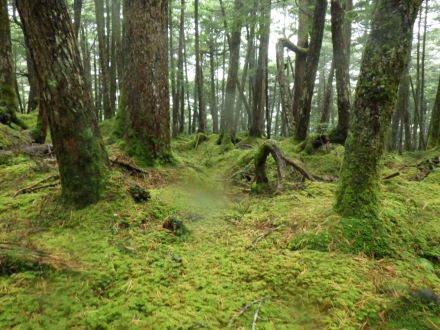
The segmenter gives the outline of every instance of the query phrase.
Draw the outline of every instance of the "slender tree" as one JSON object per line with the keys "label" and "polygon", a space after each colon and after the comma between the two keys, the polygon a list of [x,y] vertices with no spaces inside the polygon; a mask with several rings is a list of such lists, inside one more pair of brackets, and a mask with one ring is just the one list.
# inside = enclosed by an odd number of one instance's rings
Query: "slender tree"
{"label": "slender tree", "polygon": [[380,161],[383,153],[385,137],[388,130],[395,103],[400,78],[408,61],[408,54],[412,37],[412,28],[422,0],[379,0],[372,21],[370,33],[363,56],[353,109],[350,132],[346,144],[346,149],[341,174],[341,178],[337,194],[336,209],[340,214],[347,216],[358,216],[377,217],[380,203],[379,193],[380,177]]}
{"label": "slender tree", "polygon": [[12,53],[9,18],[7,0],[0,0],[0,123],[9,125],[13,123],[26,129],[26,125],[17,117],[16,113],[18,110],[18,101],[16,91],[16,81],[15,70]]}
{"label": "slender tree", "polygon": [[168,0],[128,0],[126,4],[126,38],[125,45],[127,53],[127,63],[130,63],[125,68],[124,88],[126,93],[127,129],[125,136],[130,152],[140,157],[145,161],[152,164],[157,161],[164,162],[170,161],[170,137],[168,69]]}
{"label": "slender tree", "polygon": [[44,102],[47,106],[49,123],[56,156],[58,162],[62,188],[62,194],[66,200],[79,206],[83,206],[97,201],[102,191],[108,162],[102,139],[99,132],[97,120],[94,114],[91,94],[85,79],[73,27],[64,1],[52,0],[16,0],[17,5],[23,25],[26,39],[35,67]]}
{"label": "slender tree", "polygon": [[196,68],[196,87],[198,102],[198,112],[197,110],[198,118],[198,132],[206,132],[206,119],[204,98],[203,81],[202,62],[200,50],[199,11],[199,0],[194,0],[195,14],[195,46]]}
{"label": "slender tree", "polygon": [[108,50],[107,44],[107,39],[105,31],[105,17],[104,0],[95,0],[95,8],[97,29],[99,52],[99,60],[101,72],[102,86],[103,108],[104,118],[106,119],[111,118],[114,114],[114,109],[112,106],[110,92],[110,72]]}
{"label": "slender tree", "polygon": [[439,80],[437,91],[436,98],[433,109],[432,110],[431,125],[429,137],[428,141],[428,145],[430,148],[439,147],[440,145],[440,77]]}
{"label": "slender tree", "polygon": [[74,32],[77,39],[79,34],[81,23],[81,17],[83,2],[83,0],[74,0],[74,6],[73,4],[74,12]]}

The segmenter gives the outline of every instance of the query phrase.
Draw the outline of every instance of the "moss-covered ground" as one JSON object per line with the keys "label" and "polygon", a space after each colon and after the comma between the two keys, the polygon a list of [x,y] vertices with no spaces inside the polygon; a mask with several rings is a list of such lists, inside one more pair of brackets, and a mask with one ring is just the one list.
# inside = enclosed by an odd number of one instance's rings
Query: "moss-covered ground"
{"label": "moss-covered ground", "polygon": [[[176,165],[146,169],[147,174],[136,176],[115,167],[110,175],[105,194],[99,203],[80,210],[68,209],[59,200],[60,188],[56,186],[14,196],[16,192],[56,173],[54,161],[14,154],[6,155],[0,165],[0,246],[0,329],[251,329],[257,310],[256,329],[440,329],[440,307],[412,296],[412,290],[429,288],[440,295],[440,171],[435,171],[421,182],[413,180],[417,170],[413,165],[435,154],[388,155],[384,162],[384,176],[399,171],[401,175],[383,182],[383,237],[378,237],[378,243],[365,241],[355,235],[357,228],[365,226],[361,221],[340,218],[332,209],[337,183],[303,182],[293,173],[289,173],[284,190],[277,193],[257,194],[252,192],[252,160],[255,149],[237,148],[227,151],[216,144],[217,136],[212,136],[194,149],[194,136],[183,136],[172,142]],[[343,147],[327,147],[313,155],[299,154],[290,140],[280,141],[281,149],[315,175],[337,177],[343,154]],[[118,141],[110,137],[111,125],[105,122],[103,129],[110,157],[130,161],[118,146]],[[151,200],[136,204],[127,191],[135,183],[150,191]],[[163,221],[172,218],[182,221],[189,231],[176,236],[162,227]],[[25,251],[39,251],[43,257],[31,260]],[[361,252],[370,243],[376,247],[371,254]],[[345,233],[347,223],[353,228],[351,241]],[[273,163],[269,163],[269,178],[274,179]]]}

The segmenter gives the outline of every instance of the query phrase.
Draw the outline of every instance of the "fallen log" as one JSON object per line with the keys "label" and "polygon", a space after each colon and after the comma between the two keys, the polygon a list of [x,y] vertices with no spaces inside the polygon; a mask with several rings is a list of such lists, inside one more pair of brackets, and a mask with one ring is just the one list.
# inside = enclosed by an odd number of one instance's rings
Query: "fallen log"
{"label": "fallen log", "polygon": [[143,174],[147,174],[149,173],[145,170],[129,163],[118,159],[118,158],[114,159],[110,159],[110,162],[112,166],[115,166],[123,169],[131,173],[132,174],[139,174],[137,175]]}

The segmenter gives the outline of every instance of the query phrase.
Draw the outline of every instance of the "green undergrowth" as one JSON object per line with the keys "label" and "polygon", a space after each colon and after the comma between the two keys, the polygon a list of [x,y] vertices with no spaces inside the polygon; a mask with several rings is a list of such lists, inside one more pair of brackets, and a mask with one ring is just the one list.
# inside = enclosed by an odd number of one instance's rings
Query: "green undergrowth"
{"label": "green undergrowth", "polygon": [[[0,328],[33,329],[250,329],[258,309],[257,329],[435,329],[440,327],[438,307],[411,298],[411,289],[430,288],[440,295],[440,223],[440,172],[434,172],[421,182],[412,180],[417,171],[415,167],[402,168],[400,176],[383,182],[382,189],[384,207],[380,219],[382,233],[376,242],[365,241],[358,233],[369,229],[370,225],[360,220],[341,218],[332,210],[337,183],[302,181],[296,173],[288,169],[283,190],[261,194],[251,193],[254,154],[262,140],[245,140],[246,147],[226,150],[216,143],[218,136],[210,135],[206,141],[194,147],[195,135],[187,135],[173,139],[174,165],[148,168],[145,176],[134,176],[121,169],[113,168],[101,202],[80,210],[71,209],[62,204],[59,185],[14,196],[20,189],[31,186],[57,172],[55,165],[45,160],[15,154],[0,168],[0,263],[4,254],[1,242],[7,242],[44,252],[45,258],[23,265],[18,260],[0,275]],[[290,140],[279,141],[282,151],[316,175],[337,177],[344,148],[334,147],[308,155],[299,152]],[[419,162],[427,156],[411,154],[402,156],[388,155],[384,161],[384,175],[389,175],[404,165]],[[110,136],[113,124],[104,122],[103,131],[111,159],[126,156],[119,146],[120,140]],[[150,193],[152,199],[142,203],[135,202],[127,191],[135,183]],[[188,230],[184,235],[176,235],[162,226],[169,218],[181,221]],[[274,161],[268,158],[268,175],[271,185],[275,184]],[[353,228],[348,234],[341,228]]]}

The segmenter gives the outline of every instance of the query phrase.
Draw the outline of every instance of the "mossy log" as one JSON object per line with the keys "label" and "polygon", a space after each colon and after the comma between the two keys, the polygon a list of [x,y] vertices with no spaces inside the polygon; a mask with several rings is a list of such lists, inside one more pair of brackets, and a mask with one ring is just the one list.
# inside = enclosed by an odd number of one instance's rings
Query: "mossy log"
{"label": "mossy log", "polygon": [[292,166],[303,178],[311,181],[315,181],[315,178],[310,174],[302,167],[293,160],[285,156],[277,145],[275,141],[269,140],[262,144],[259,148],[255,156],[255,162],[256,182],[258,190],[268,188],[269,182],[266,172],[266,164],[267,158],[270,153],[275,161],[277,169],[277,190],[282,188],[282,183],[284,179],[284,170],[287,164],[288,165]]}

